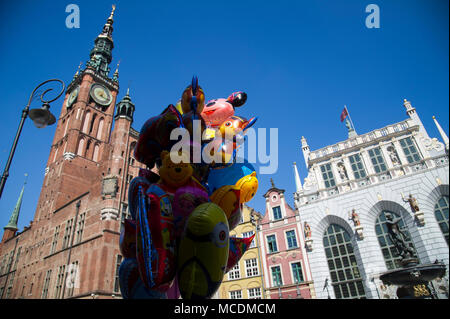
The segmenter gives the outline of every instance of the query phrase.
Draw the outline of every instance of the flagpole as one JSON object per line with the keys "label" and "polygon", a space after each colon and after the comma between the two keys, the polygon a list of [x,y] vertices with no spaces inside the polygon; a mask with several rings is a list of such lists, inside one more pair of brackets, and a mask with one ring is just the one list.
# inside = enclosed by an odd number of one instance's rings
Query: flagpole
{"label": "flagpole", "polygon": [[345,104],[344,106],[347,112],[349,118],[353,128],[353,130],[357,131],[356,130],[352,120],[349,112]]}

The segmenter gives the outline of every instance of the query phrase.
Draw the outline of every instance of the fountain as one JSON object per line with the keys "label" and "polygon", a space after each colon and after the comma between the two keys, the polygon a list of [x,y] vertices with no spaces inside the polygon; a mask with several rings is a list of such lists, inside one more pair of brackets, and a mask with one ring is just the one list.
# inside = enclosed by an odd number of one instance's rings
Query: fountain
{"label": "fountain", "polygon": [[433,294],[429,286],[430,281],[445,276],[446,270],[446,265],[436,260],[434,263],[424,264],[420,264],[416,257],[413,249],[406,241],[406,235],[400,228],[398,224],[401,218],[395,218],[390,214],[386,214],[386,218],[388,233],[401,258],[401,262],[402,268],[393,270],[383,273],[380,277],[384,284],[389,285],[394,285],[398,286],[397,291],[397,295],[399,299],[427,299],[432,298]]}

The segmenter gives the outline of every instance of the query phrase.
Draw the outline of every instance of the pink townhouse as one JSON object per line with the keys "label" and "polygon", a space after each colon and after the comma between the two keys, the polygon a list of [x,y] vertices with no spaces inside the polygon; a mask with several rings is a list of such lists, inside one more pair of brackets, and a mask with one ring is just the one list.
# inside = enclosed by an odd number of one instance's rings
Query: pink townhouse
{"label": "pink townhouse", "polygon": [[305,248],[305,240],[302,225],[298,213],[289,206],[286,202],[284,194],[285,190],[276,188],[272,180],[272,187],[263,195],[266,200],[266,208],[265,215],[258,222],[257,238],[259,243],[261,257],[264,276],[264,282],[266,298],[275,299],[296,299],[300,298],[304,299],[315,298],[315,295],[311,273]]}

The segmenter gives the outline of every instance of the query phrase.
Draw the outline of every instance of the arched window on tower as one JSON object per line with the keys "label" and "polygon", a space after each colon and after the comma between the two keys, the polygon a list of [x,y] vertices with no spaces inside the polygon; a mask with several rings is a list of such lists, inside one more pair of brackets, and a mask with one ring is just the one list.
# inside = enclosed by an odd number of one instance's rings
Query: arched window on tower
{"label": "arched window on tower", "polygon": [[96,117],[97,117],[97,114],[93,114],[92,120],[91,121],[89,130],[89,134],[91,134],[93,130]]}
{"label": "arched window on tower", "polygon": [[84,139],[80,139],[79,144],[78,142],[78,147],[77,154],[78,156],[82,156],[83,155],[84,145]]}
{"label": "arched window on tower", "polygon": [[449,197],[447,196],[442,196],[438,201],[435,206],[434,211],[436,219],[446,240],[447,244],[449,244]]}
{"label": "arched window on tower", "polygon": [[104,118],[101,118],[99,121],[97,135],[97,139],[100,140],[101,140],[103,131],[104,122]]}
{"label": "arched window on tower", "polygon": [[88,158],[88,153],[90,149],[91,144],[91,140],[88,140],[87,142],[85,154],[85,157]]}
{"label": "arched window on tower", "polygon": [[326,231],[323,237],[324,246],[332,283],[336,298],[341,299],[366,299],[365,291],[350,236],[348,232],[342,227],[336,224],[331,224]]}
{"label": "arched window on tower", "polygon": [[[388,229],[386,223],[386,213],[391,214],[394,219],[400,217],[398,214],[388,211],[382,211],[379,215],[376,221],[375,228],[376,233],[382,252],[388,270],[398,269],[402,267],[400,262],[401,258],[388,233]],[[406,225],[402,217],[398,224],[398,225],[406,237],[405,240],[407,244],[415,249],[412,243],[410,234],[408,230],[405,226]]]}
{"label": "arched window on tower", "polygon": [[67,121],[65,127],[64,133],[63,136],[65,136],[67,132],[70,120],[70,115],[68,118],[67,116]]}
{"label": "arched window on tower", "polygon": [[97,143],[94,147],[93,160],[93,161],[97,162],[98,161],[99,151],[99,146]]}
{"label": "arched window on tower", "polygon": [[55,146],[55,151],[53,161],[54,163],[57,157],[58,152],[58,148],[59,147]]}
{"label": "arched window on tower", "polygon": [[88,125],[89,127],[91,113],[88,111],[85,116],[85,119],[84,120],[82,132],[87,134],[88,132]]}

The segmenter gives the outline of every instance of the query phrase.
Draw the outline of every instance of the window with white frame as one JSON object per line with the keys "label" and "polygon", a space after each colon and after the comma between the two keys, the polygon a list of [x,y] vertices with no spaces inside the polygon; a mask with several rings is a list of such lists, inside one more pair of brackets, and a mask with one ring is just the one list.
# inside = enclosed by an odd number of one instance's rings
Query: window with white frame
{"label": "window with white frame", "polygon": [[274,220],[278,220],[282,218],[281,206],[277,206],[272,208],[273,210],[273,218]]}
{"label": "window with white frame", "polygon": [[297,242],[296,236],[295,234],[295,230],[291,230],[286,232],[286,237],[288,248],[289,249],[297,248],[298,247]]}
{"label": "window with white frame", "polygon": [[417,162],[421,160],[421,158],[420,154],[417,149],[414,142],[411,137],[408,137],[401,140],[400,139],[400,144],[406,157],[408,161],[408,163],[413,163]]}
{"label": "window with white frame", "polygon": [[319,166],[321,171],[324,183],[326,188],[330,188],[336,186],[335,180],[334,177],[330,163]]}
{"label": "window with white frame", "polygon": [[260,286],[255,288],[253,288],[247,289],[248,297],[250,299],[262,299],[261,290]]}
{"label": "window with white frame", "polygon": [[[243,238],[248,238],[252,236],[256,232],[252,231],[248,231],[250,232],[246,232],[242,233]],[[251,243],[249,247],[249,248],[253,248],[256,247],[256,239],[254,238]]]}
{"label": "window with white frame", "polygon": [[245,260],[246,272],[247,277],[257,276],[259,274],[258,269],[258,265],[256,257],[251,259],[247,259]]}
{"label": "window with white frame", "polygon": [[360,179],[366,177],[367,174],[366,173],[361,157],[359,154],[353,154],[355,155],[349,156],[349,160],[355,177],[355,179]]}
{"label": "window with white frame", "polygon": [[304,281],[304,279],[302,269],[301,262],[296,262],[291,264],[291,268],[293,275],[294,283],[300,283]]}
{"label": "window with white frame", "polygon": [[273,253],[278,251],[277,246],[276,239],[275,235],[269,235],[268,237],[267,235],[268,251],[269,253]]}
{"label": "window with white frame", "polygon": [[281,270],[280,266],[273,266],[272,268],[271,266],[272,282],[274,287],[282,286],[283,285],[282,280],[281,274]]}
{"label": "window with white frame", "polygon": [[237,290],[235,291],[231,291],[229,292],[230,296],[230,299],[242,299],[242,292],[241,290]]}
{"label": "window with white frame", "polygon": [[372,162],[373,167],[376,173],[381,173],[386,171],[387,169],[383,156],[379,147],[377,147],[372,149],[368,150],[368,153]]}
{"label": "window with white frame", "polygon": [[228,273],[228,279],[230,280],[239,279],[240,277],[240,270],[239,263],[237,263]]}

